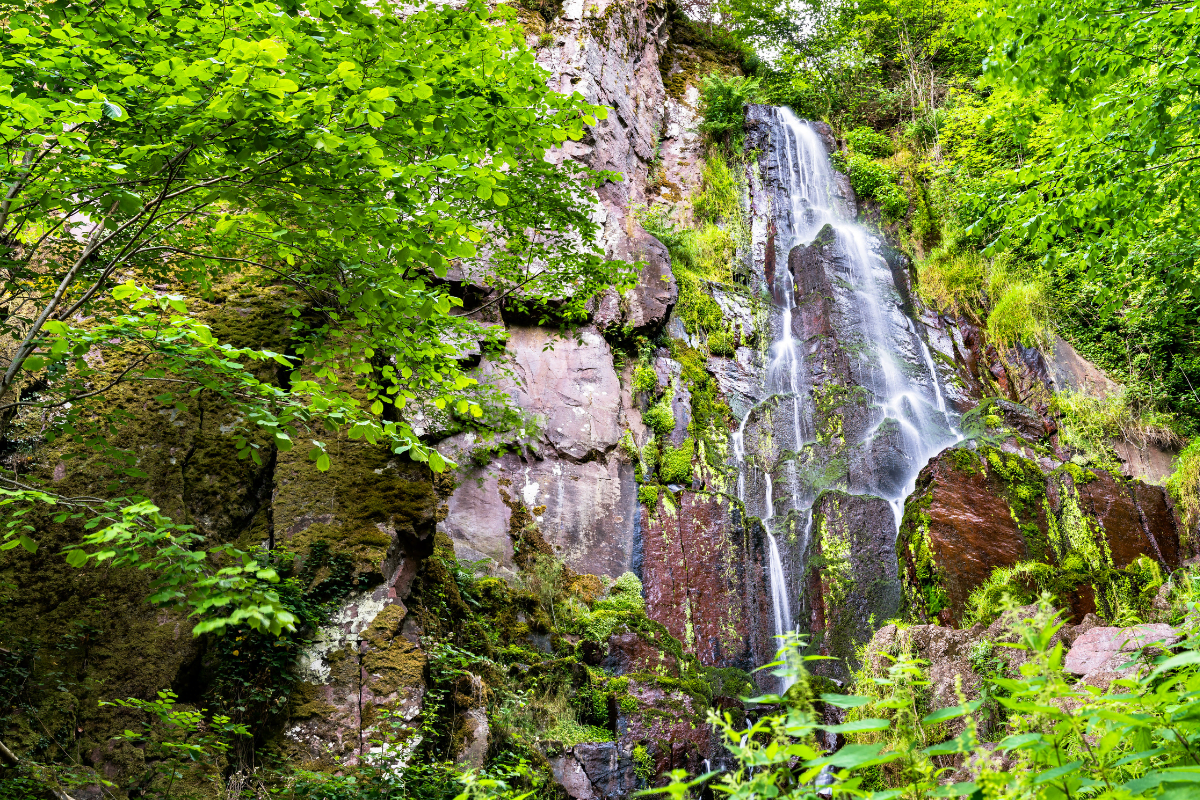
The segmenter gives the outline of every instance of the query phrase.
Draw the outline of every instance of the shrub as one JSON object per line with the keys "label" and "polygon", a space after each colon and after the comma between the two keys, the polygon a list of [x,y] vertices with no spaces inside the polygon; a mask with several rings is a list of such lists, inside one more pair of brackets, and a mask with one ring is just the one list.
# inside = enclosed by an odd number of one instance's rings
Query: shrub
{"label": "shrub", "polygon": [[735,217],[740,212],[739,185],[736,175],[720,151],[711,150],[706,157],[701,177],[700,189],[693,197],[692,202],[693,212],[697,220],[715,222]]}
{"label": "shrub", "polygon": [[633,375],[633,388],[634,392],[647,393],[653,392],[657,387],[657,377],[653,368],[647,365],[638,365],[635,369]]}
{"label": "shrub", "polygon": [[1082,392],[1064,392],[1056,394],[1051,403],[1051,409],[1060,415],[1059,426],[1063,443],[1089,460],[1108,468],[1119,468],[1119,463],[1110,441],[1115,437],[1123,438],[1141,447],[1151,444],[1162,446],[1174,446],[1180,444],[1180,439],[1171,426],[1170,418],[1149,408],[1139,408],[1124,388],[1098,398]]}
{"label": "shrub", "polygon": [[887,220],[895,220],[901,218],[907,213],[909,206],[909,199],[904,190],[897,184],[892,183],[880,188],[876,193],[876,198],[879,203],[884,216]]}
{"label": "shrub", "polygon": [[1004,347],[1011,347],[1019,343],[1029,348],[1047,339],[1047,319],[1048,308],[1041,284],[1035,281],[1023,281],[1008,284],[995,302],[987,320],[987,330],[993,342]]}
{"label": "shrub", "polygon": [[643,584],[635,573],[627,571],[620,576],[609,590],[609,597],[614,598],[621,598],[623,602],[634,603],[639,609],[645,606],[642,598]]}
{"label": "shrub", "polygon": [[707,342],[709,350],[712,355],[725,356],[730,356],[734,355],[737,339],[737,335],[732,332],[724,330],[720,330],[714,332],[709,335]]}
{"label": "shrub", "polygon": [[894,144],[889,137],[868,127],[860,126],[846,133],[845,139],[855,153],[861,153],[876,159],[890,156],[894,153]]}
{"label": "shrub", "polygon": [[915,147],[921,149],[927,148],[937,142],[940,130],[947,120],[947,113],[944,108],[937,108],[932,112],[905,124],[903,137]]}
{"label": "shrub", "polygon": [[644,229],[660,240],[668,249],[679,291],[674,313],[680,317],[689,333],[716,330],[723,326],[723,315],[720,307],[702,285],[704,279],[723,281],[731,281],[733,257],[737,245],[730,233],[710,223],[699,231],[677,227],[667,219],[663,210],[657,208],[639,213],[638,218]]}
{"label": "shrub", "polygon": [[729,282],[732,278],[732,262],[736,252],[736,243],[731,233],[713,224],[707,224],[698,231],[695,238],[699,270],[703,277],[710,280]]}
{"label": "shrub", "polygon": [[898,182],[898,176],[892,168],[875,160],[864,154],[855,152],[848,157],[843,153],[839,152],[834,154],[832,161],[835,167],[848,173],[852,187],[857,196],[873,198],[878,202],[886,217],[890,219],[898,218],[907,212],[909,203],[907,195]]}
{"label": "shrub", "polygon": [[[814,780],[824,767],[835,767],[832,797],[909,797],[960,796],[1038,800],[1096,797],[1189,797],[1195,793],[1195,751],[1200,744],[1200,727],[1190,718],[1200,674],[1195,621],[1189,625],[1178,656],[1150,648],[1129,657],[1138,670],[1105,689],[1073,683],[1062,670],[1062,646],[1055,635],[1063,624],[1044,596],[1030,614],[1010,603],[1005,606],[1016,641],[1003,645],[1021,659],[1021,667],[1002,676],[981,675],[980,698],[970,702],[963,684],[956,685],[961,704],[949,709],[928,709],[928,678],[922,665],[902,643],[898,653],[872,658],[883,674],[865,670],[858,675],[857,696],[825,691],[819,695],[824,704],[851,710],[852,721],[842,727],[849,744],[829,755],[815,737],[825,718],[804,701],[768,705],[746,730],[727,715],[709,714],[709,720],[738,764],[721,779],[720,792],[731,797],[786,797],[792,800],[817,800],[821,789]],[[806,681],[805,661],[821,657],[800,655],[803,642],[777,659],[774,674],[800,685]],[[981,741],[981,707],[986,699],[998,705],[1004,716],[1003,740],[997,744]],[[670,773],[669,797],[685,796],[687,774],[681,770]],[[953,779],[948,764],[968,774]],[[1196,613],[1200,604],[1191,598],[1188,611]],[[950,739],[951,725],[962,732]],[[894,790],[872,795],[870,789]],[[947,779],[964,781],[946,787]],[[766,704],[781,700],[768,695]]]}
{"label": "shrub", "polygon": [[863,155],[853,154],[848,161],[851,184],[856,194],[863,196],[876,197],[878,191],[883,187],[895,184],[897,177],[894,171],[889,167]]}
{"label": "shrub", "polygon": [[635,775],[642,781],[648,781],[653,777],[654,771],[654,762],[645,746],[639,744],[634,747],[632,754]]}
{"label": "shrub", "polygon": [[684,269],[675,271],[679,293],[674,312],[679,315],[688,333],[694,335],[700,331],[711,331],[720,329],[724,323],[723,313],[718,303],[704,289],[701,279],[693,272]]}
{"label": "shrub", "polygon": [[607,729],[591,725],[583,725],[572,719],[559,719],[557,723],[545,733],[543,739],[560,741],[564,747],[571,747],[578,744],[594,742],[608,742],[613,741],[613,736]]}
{"label": "shrub", "polygon": [[675,425],[675,420],[668,393],[657,403],[650,407],[643,416],[644,423],[658,435],[665,436],[673,430]]}
{"label": "shrub", "polygon": [[975,250],[964,248],[956,236],[947,236],[946,242],[917,264],[918,292],[923,299],[939,311],[950,313],[960,313],[971,310],[981,299],[987,276],[987,263]]}
{"label": "shrub", "polygon": [[659,486],[652,484],[639,485],[637,494],[638,500],[641,504],[652,508],[657,506],[659,494]]}
{"label": "shrub", "polygon": [[696,269],[700,261],[695,239],[695,231],[677,226],[668,218],[666,210],[660,206],[650,209],[643,209],[637,212],[636,217],[644,229],[667,247],[672,263],[672,269],[683,268]]}

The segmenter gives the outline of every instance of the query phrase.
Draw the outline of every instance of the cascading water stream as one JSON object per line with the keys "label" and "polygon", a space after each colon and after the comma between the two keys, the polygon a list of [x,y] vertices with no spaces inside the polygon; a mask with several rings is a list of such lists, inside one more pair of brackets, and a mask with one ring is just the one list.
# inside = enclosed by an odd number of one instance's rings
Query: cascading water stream
{"label": "cascading water stream", "polygon": [[[813,387],[807,364],[810,342],[799,340],[794,331],[797,287],[786,256],[795,246],[810,244],[827,225],[833,231],[837,256],[835,280],[846,294],[843,330],[834,331],[840,342],[856,342],[851,368],[853,383],[868,391],[874,422],[855,445],[870,453],[877,437],[889,437],[887,444],[901,453],[902,465],[877,470],[869,483],[856,490],[886,498],[895,510],[897,530],[904,499],[913,491],[918,470],[943,447],[963,439],[951,421],[933,358],[914,321],[903,313],[891,271],[878,250],[878,239],[851,219],[853,212],[840,207],[836,179],[825,147],[817,131],[786,108],[772,108],[770,152],[764,154],[777,186],[772,207],[776,263],[772,265],[775,285],[766,287],[774,298],[776,329],[768,354],[765,384],[769,394],[778,400],[770,427],[797,452],[817,440]],[[763,519],[768,541],[768,571],[776,636],[781,640],[794,629],[788,579],[777,538],[773,476],[778,468],[758,461],[753,466],[763,471],[764,493]],[[804,533],[799,552],[807,550],[812,526],[812,505],[817,489],[800,479],[800,455],[780,457],[786,465],[788,514],[804,515]],[[747,411],[731,441],[738,472],[738,500],[746,501],[747,483],[746,427],[757,406]]]}

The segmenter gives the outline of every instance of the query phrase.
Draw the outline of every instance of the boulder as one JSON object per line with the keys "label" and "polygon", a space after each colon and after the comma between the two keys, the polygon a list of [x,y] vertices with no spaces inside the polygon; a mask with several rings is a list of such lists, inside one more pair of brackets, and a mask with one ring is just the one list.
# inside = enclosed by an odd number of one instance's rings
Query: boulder
{"label": "boulder", "polygon": [[512,381],[500,381],[500,389],[509,392],[518,405],[536,419],[544,440],[564,458],[579,461],[593,454],[606,452],[615,446],[622,433],[619,417],[621,390],[608,343],[593,329],[585,328],[570,336],[560,337],[555,330],[543,328],[510,327],[507,349],[511,357]]}
{"label": "boulder", "polygon": [[1168,646],[1180,640],[1181,636],[1168,624],[1144,624],[1132,627],[1094,627],[1075,639],[1063,662],[1064,670],[1077,676],[1084,677],[1103,671],[1115,673],[1121,671],[1125,663],[1131,660],[1130,654],[1148,645],[1157,644]]}
{"label": "boulder", "polygon": [[1049,471],[1035,461],[995,447],[977,444],[974,449],[958,447],[941,452],[920,473],[914,493],[908,498],[897,542],[907,613],[916,619],[958,626],[963,620],[970,594],[989,580],[995,569],[1032,563],[1048,565],[1059,600],[1077,621],[1090,612],[1116,613],[1120,593],[1145,581],[1149,562],[1162,574],[1180,567],[1180,540],[1177,520],[1164,490],[1097,470],[1085,470],[1069,464]]}
{"label": "boulder", "polygon": [[547,757],[555,780],[572,800],[614,800],[631,796],[639,787],[640,782],[635,770],[631,749],[614,742],[600,742],[579,744]]}
{"label": "boulder", "polygon": [[489,727],[487,709],[486,689],[481,678],[477,675],[468,673],[462,677],[461,682],[466,683],[466,691],[456,693],[470,699],[470,704],[462,711],[457,720],[458,735],[454,758],[455,762],[468,768],[479,769],[484,766],[487,754]]}
{"label": "boulder", "polygon": [[712,762],[724,751],[705,719],[705,706],[701,701],[689,694],[675,682],[659,679],[635,678],[630,680],[624,703],[612,702],[618,744],[630,750],[639,745],[645,747],[653,762],[652,773],[659,777],[674,769],[684,769],[693,775],[703,773],[705,760]]}

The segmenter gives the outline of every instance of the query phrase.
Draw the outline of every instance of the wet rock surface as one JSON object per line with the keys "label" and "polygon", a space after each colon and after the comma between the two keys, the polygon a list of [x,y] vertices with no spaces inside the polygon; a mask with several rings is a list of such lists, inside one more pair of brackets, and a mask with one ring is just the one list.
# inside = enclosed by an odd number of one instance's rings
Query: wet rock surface
{"label": "wet rock surface", "polygon": [[956,626],[962,623],[971,593],[988,581],[994,570],[1031,562],[1054,567],[1060,599],[1077,621],[1090,612],[1113,610],[1129,569],[1144,571],[1151,562],[1164,574],[1180,566],[1181,554],[1178,522],[1163,489],[1096,470],[1086,470],[1070,465],[1049,470],[1033,460],[983,444],[974,448],[958,447],[939,454],[921,471],[916,490],[907,501],[897,545],[905,591],[906,612],[917,618]]}
{"label": "wet rock surface", "polygon": [[818,662],[814,671],[845,681],[856,666],[856,651],[871,638],[879,621],[896,618],[900,610],[902,594],[894,552],[894,515],[891,504],[881,498],[827,491],[818,498],[812,509],[811,541],[805,561],[808,565],[806,601],[809,625],[822,654],[834,656],[838,661]]}
{"label": "wet rock surface", "polygon": [[685,650],[711,666],[736,666],[750,670],[758,665],[761,652],[770,646],[770,622],[762,537],[747,529],[734,504],[719,495],[682,491],[672,499],[662,498],[654,509],[642,507],[642,574],[648,614],[683,643]]}

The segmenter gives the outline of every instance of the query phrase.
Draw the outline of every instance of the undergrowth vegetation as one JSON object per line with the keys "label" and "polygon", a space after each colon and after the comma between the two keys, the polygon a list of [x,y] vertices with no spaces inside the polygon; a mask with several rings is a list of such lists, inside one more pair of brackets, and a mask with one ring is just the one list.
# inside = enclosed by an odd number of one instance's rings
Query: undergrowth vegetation
{"label": "undergrowth vegetation", "polygon": [[[866,657],[853,695],[827,690],[807,672],[815,657],[784,651],[771,667],[793,685],[786,693],[756,698],[773,708],[748,727],[737,726],[729,715],[710,714],[710,720],[739,765],[729,773],[691,778],[680,770],[661,794],[682,799],[705,782],[722,796],[748,800],[759,796],[814,800],[819,797],[873,798],[982,797],[1009,800],[1056,800],[1066,798],[1191,797],[1200,774],[1200,721],[1194,709],[1200,694],[1200,641],[1195,638],[1200,601],[1196,576],[1182,576],[1173,603],[1190,636],[1172,650],[1158,642],[1128,654],[1129,670],[1104,687],[1076,683],[1063,670],[1064,645],[1057,635],[1064,624],[1046,595],[1025,608],[1008,599],[1003,610],[1011,638],[972,651],[970,660],[983,682],[978,689],[955,684],[958,705],[932,709],[928,665],[914,655],[905,630],[898,630],[899,649]],[[818,736],[845,736],[846,745],[827,753],[819,743]],[[845,722],[831,722],[829,717],[843,714]]]}
{"label": "undergrowth vegetation", "polygon": [[1063,442],[1079,454],[1084,463],[1093,463],[1104,468],[1120,470],[1117,454],[1113,449],[1113,440],[1122,439],[1141,447],[1152,445],[1164,448],[1173,448],[1181,444],[1181,439],[1174,429],[1172,417],[1152,407],[1139,407],[1139,402],[1145,402],[1122,387],[1100,397],[1081,392],[1059,392],[1052,400],[1052,410],[1059,414],[1060,435]]}

